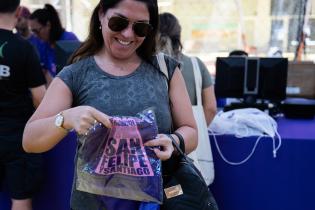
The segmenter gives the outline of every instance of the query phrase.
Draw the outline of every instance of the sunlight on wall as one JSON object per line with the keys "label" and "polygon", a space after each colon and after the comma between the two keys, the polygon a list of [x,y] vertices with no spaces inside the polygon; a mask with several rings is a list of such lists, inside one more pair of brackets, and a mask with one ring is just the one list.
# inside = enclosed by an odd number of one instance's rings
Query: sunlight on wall
{"label": "sunlight on wall", "polygon": [[[294,56],[294,52],[296,48],[296,35],[292,34],[292,30],[297,30],[291,25],[298,20],[295,14],[298,0],[222,0],[218,1],[212,0],[158,0],[160,12],[170,12],[176,15],[182,26],[182,41],[184,46],[184,50],[187,54],[199,56],[207,65],[212,70],[216,56],[226,56],[231,51],[235,49],[245,49],[250,55],[257,56],[265,56],[273,50],[279,48],[285,56],[292,60]],[[22,0],[22,4],[27,6],[32,10],[43,7],[43,3],[50,3],[55,4],[61,17],[64,26],[76,33],[80,40],[84,40],[87,36],[90,17],[92,11],[99,0]],[[303,57],[304,60],[314,60],[315,48],[315,43],[312,39],[315,35],[315,16],[311,13],[309,17],[309,30],[311,35],[307,41],[308,46]],[[314,11],[315,0],[310,0],[314,3],[311,5],[310,12]],[[71,3],[71,8],[64,8],[67,1]],[[280,8],[286,8],[284,11]]]}

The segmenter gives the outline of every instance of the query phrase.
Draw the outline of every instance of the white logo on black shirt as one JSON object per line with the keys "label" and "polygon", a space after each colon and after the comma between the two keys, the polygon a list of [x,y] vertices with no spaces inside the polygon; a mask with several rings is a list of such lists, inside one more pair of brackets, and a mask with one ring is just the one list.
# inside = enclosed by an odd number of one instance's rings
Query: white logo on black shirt
{"label": "white logo on black shirt", "polygon": [[6,78],[8,78],[10,75],[10,67],[9,66],[1,65],[0,66],[0,80]]}

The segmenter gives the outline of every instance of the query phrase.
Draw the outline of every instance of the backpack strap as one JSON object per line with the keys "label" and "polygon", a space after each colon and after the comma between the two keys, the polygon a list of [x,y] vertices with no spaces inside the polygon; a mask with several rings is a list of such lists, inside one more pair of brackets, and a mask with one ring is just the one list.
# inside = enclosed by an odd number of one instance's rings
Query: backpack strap
{"label": "backpack strap", "polygon": [[167,89],[169,86],[169,75],[167,66],[165,61],[164,54],[165,53],[161,53],[161,52],[156,55],[158,63],[160,68],[159,69],[164,75],[167,79],[166,84],[167,82]]}
{"label": "backpack strap", "polygon": [[161,72],[166,76],[167,80],[169,80],[169,76],[167,67],[164,56],[164,53],[160,53],[162,52],[158,53],[157,56],[156,54],[158,62]]}

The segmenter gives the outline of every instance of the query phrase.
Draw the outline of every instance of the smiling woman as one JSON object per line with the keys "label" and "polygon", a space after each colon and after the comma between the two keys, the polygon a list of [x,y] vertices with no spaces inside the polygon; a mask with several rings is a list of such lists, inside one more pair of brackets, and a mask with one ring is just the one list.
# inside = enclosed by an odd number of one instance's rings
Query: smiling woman
{"label": "smiling woman", "polygon": [[[77,151],[75,176],[71,201],[71,208],[75,210],[97,210],[101,209],[112,210],[123,209],[138,210],[140,205],[146,205],[145,198],[139,198],[135,200],[128,200],[123,197],[117,198],[101,196],[78,190],[79,180],[87,175],[82,166],[82,146],[86,141],[86,134],[96,121],[111,129],[113,116],[134,116],[141,111],[152,108],[156,117],[159,134],[154,138],[147,141],[144,146],[149,147],[164,164],[175,154],[170,137],[166,135],[176,131],[182,135],[188,154],[197,146],[196,127],[188,94],[185,87],[184,81],[178,67],[180,63],[166,56],[166,61],[169,72],[169,85],[166,85],[166,77],[161,73],[155,53],[156,35],[158,28],[158,8],[156,0],[100,0],[93,12],[91,18],[88,37],[74,54],[71,60],[72,64],[66,67],[58,74],[49,87],[45,98],[36,112],[29,121],[25,129],[23,141],[23,148],[29,152],[42,152],[51,149],[66,135],[68,130],[74,130],[78,135],[79,146]],[[176,141],[179,141],[178,137],[172,134]],[[159,204],[152,204],[157,208]]]}
{"label": "smiling woman", "polygon": [[[102,34],[104,38],[104,42],[105,46],[102,53],[107,53],[107,55],[116,59],[128,58],[135,59],[131,58],[136,55],[136,49],[141,46],[145,39],[150,37],[150,33],[147,34],[147,36],[143,36],[145,32],[151,32],[147,30],[143,31],[151,27],[149,23],[150,19],[150,15],[148,9],[146,5],[140,1],[129,1],[125,2],[127,3],[121,4],[120,9],[115,9],[117,8],[110,9],[105,13],[100,13],[98,18],[102,27]],[[134,29],[136,24],[141,24],[141,25],[146,24],[146,27],[141,27],[142,30],[140,36],[136,33]],[[102,65],[106,64],[100,58],[95,60]],[[130,65],[130,70],[136,66]],[[138,11],[137,13],[133,13],[132,10]],[[134,24],[129,24],[131,20]],[[123,28],[120,26],[126,26]],[[134,56],[130,57],[132,55]]]}

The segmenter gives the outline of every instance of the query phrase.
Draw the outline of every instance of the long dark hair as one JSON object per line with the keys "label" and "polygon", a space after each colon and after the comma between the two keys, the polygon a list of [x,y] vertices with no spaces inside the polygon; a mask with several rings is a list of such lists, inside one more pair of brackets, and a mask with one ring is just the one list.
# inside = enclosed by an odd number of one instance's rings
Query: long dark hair
{"label": "long dark hair", "polygon": [[37,20],[40,24],[44,26],[47,25],[48,22],[50,22],[51,26],[49,36],[49,41],[50,43],[54,43],[58,40],[59,40],[65,30],[64,29],[62,26],[58,13],[54,7],[50,4],[45,4],[44,8],[42,9],[38,9],[33,12],[30,17],[31,20]]}
{"label": "long dark hair", "polygon": [[181,41],[181,27],[178,20],[173,14],[165,12],[159,15],[159,24],[160,22],[159,29],[159,38],[162,45],[164,40],[164,43],[166,38],[170,39],[172,47],[173,54],[172,56],[178,57],[181,52],[183,47]]}
{"label": "long dark hair", "polygon": [[[100,51],[104,44],[103,36],[102,35],[102,31],[99,29],[100,25],[98,14],[101,9],[102,14],[106,14],[107,10],[114,7],[123,0],[100,0],[100,1],[94,10],[91,17],[89,29],[89,33],[87,38],[82,44],[76,52],[74,53],[70,59],[70,63],[72,63],[87,57],[95,54]],[[137,1],[144,2],[147,6],[150,16],[150,23],[153,28],[152,32],[147,36],[142,44],[136,51],[141,58],[145,60],[150,60],[151,56],[155,53],[156,43],[156,36],[158,28],[158,11],[157,0],[134,0]]]}

